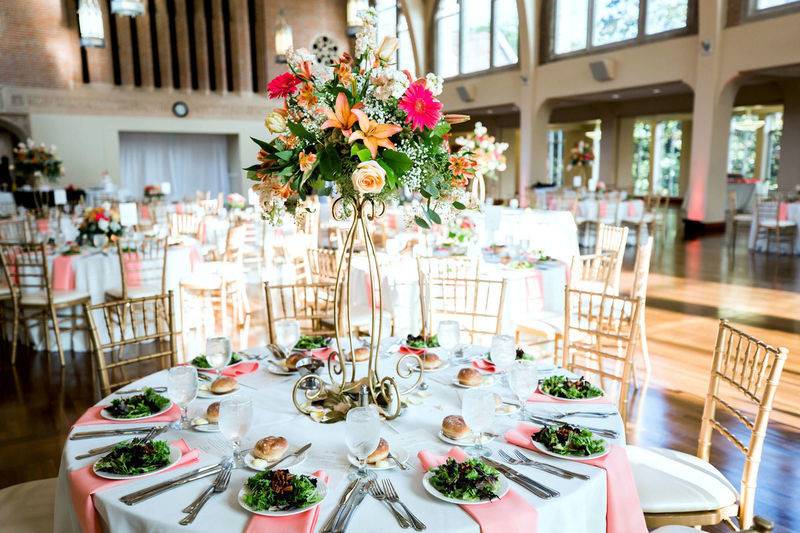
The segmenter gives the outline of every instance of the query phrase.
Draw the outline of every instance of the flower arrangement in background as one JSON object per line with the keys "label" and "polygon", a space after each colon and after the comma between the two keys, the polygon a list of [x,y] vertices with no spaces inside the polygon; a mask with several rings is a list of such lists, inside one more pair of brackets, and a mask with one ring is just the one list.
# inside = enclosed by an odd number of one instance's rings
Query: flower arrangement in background
{"label": "flower arrangement in background", "polygon": [[237,193],[231,193],[226,196],[225,203],[225,208],[229,210],[241,210],[245,209],[246,205],[246,199],[241,195]]}
{"label": "flower arrangement in background", "polygon": [[21,142],[13,149],[13,162],[11,169],[17,174],[29,181],[34,181],[39,178],[44,177],[51,182],[56,182],[64,173],[65,169],[61,160],[56,155],[57,148],[53,144],[49,148],[43,143],[37,145],[30,137],[25,144]]}
{"label": "flower arrangement in background", "polygon": [[585,187],[589,181],[591,167],[595,159],[591,144],[581,140],[576,142],[570,152],[570,162],[567,166],[566,170],[571,171],[576,168],[579,170],[582,180],[582,186]]}
{"label": "flower arrangement in background", "polygon": [[425,228],[441,223],[443,216],[470,206],[470,196],[465,187],[476,172],[467,149],[453,155],[443,140],[453,123],[464,121],[469,117],[442,115],[442,103],[436,98],[442,92],[442,79],[433,74],[416,79],[407,71],[397,71],[392,62],[398,43],[395,37],[387,37],[376,47],[376,12],[371,7],[361,15],[364,22],[356,38],[354,58],[345,52],[332,67],[318,65],[311,54],[301,49],[287,53],[289,70],[270,81],[267,87],[269,98],[281,100],[283,105],[266,116],[265,127],[274,137],[268,141],[254,140],[260,148],[256,164],[246,169],[249,178],[258,182],[252,187],[258,194],[264,217],[276,224],[284,213],[302,215],[306,198],[312,195],[366,198],[380,202],[395,201],[404,187],[424,197],[414,215],[416,223]]}
{"label": "flower arrangement in background", "polygon": [[448,240],[452,242],[456,242],[460,244],[467,244],[471,242],[476,238],[475,223],[468,217],[464,216],[456,220],[450,226],[448,230]]}
{"label": "flower arrangement in background", "polygon": [[158,185],[145,185],[143,193],[146,198],[157,199],[163,198],[164,194],[160,186]]}
{"label": "flower arrangement in background", "polygon": [[504,142],[497,142],[494,136],[488,134],[487,128],[480,122],[476,122],[474,130],[464,136],[460,136],[455,139],[455,143],[471,152],[477,164],[476,173],[481,175],[486,178],[494,179],[498,179],[498,172],[506,171],[507,163],[505,153],[509,147],[509,144]]}
{"label": "flower arrangement in background", "polygon": [[83,219],[78,229],[79,233],[77,240],[80,245],[92,244],[95,236],[100,235],[107,237],[112,242],[123,234],[123,228],[120,223],[118,213],[102,207],[91,208],[84,212]]}

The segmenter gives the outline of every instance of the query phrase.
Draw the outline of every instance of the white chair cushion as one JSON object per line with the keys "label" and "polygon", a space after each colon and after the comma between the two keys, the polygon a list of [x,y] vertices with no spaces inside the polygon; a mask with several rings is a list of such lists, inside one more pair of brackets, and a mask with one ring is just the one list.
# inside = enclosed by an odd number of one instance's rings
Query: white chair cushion
{"label": "white chair cushion", "polygon": [[651,531],[650,533],[697,533],[699,530],[686,526],[682,526],[670,525],[668,526],[664,526],[657,529]]}
{"label": "white chair cushion", "polygon": [[771,228],[775,228],[779,227],[783,228],[796,226],[797,224],[796,222],[789,220],[782,220],[778,221],[774,219],[768,219],[759,221],[759,225],[763,227]]}
{"label": "white chair cushion", "polygon": [[[128,287],[128,298],[139,298],[153,296],[157,295],[161,293],[161,285],[144,285],[137,287]],[[106,294],[110,296],[114,299],[122,299],[122,287],[118,288],[113,288],[106,291]]]}
{"label": "white chair cushion", "polygon": [[213,274],[191,274],[181,279],[180,285],[187,288],[201,290],[211,290],[220,289],[223,283],[223,279],[221,276]]}
{"label": "white chair cushion", "polygon": [[647,448],[628,445],[627,452],[643,511],[647,513],[672,513],[705,511],[723,508],[736,503],[738,499],[737,491],[720,472],[709,463],[689,454],[662,448]]}
{"label": "white chair cushion", "polygon": [[56,478],[50,478],[14,485],[0,490],[0,523],[5,531],[20,533],[36,533],[53,531],[53,523],[56,487]]}
{"label": "white chair cushion", "polygon": [[[80,291],[54,291],[52,293],[52,302],[57,305],[73,302],[79,302],[90,298],[89,293]],[[38,291],[36,292],[22,292],[20,300],[21,305],[47,305],[47,296],[45,291]]]}
{"label": "white chair cushion", "polygon": [[734,216],[734,220],[738,222],[750,222],[754,219],[752,214],[743,213],[739,213]]}

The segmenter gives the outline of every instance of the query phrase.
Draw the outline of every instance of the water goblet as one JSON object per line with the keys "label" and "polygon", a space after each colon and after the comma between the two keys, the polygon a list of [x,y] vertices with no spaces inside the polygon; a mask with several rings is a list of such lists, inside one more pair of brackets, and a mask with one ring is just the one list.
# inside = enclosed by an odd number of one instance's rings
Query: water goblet
{"label": "water goblet", "polygon": [[474,435],[474,451],[479,455],[484,456],[488,456],[491,452],[484,444],[483,432],[490,427],[494,419],[496,404],[494,394],[484,389],[471,389],[464,392],[462,399],[462,416],[466,424],[472,431]]}
{"label": "water goblet", "polygon": [[224,400],[220,403],[219,418],[218,423],[221,434],[230,442],[233,449],[233,459],[234,463],[237,467],[242,465],[240,450],[242,441],[248,433],[252,425],[253,417],[253,404],[251,399],[247,398],[232,398]]}
{"label": "water goblet", "polygon": [[508,377],[509,387],[520,403],[521,407],[518,417],[523,420],[527,419],[528,414],[526,408],[527,400],[534,391],[538,385],[538,374],[535,362],[524,360],[517,360],[512,363],[508,370]]}
{"label": "water goblet", "polygon": [[380,420],[376,408],[369,406],[364,407],[356,407],[349,410],[346,417],[345,438],[347,446],[350,452],[359,462],[358,470],[349,476],[350,480],[367,477],[366,460],[371,453],[377,448],[380,440]]}
{"label": "water goblet", "polygon": [[196,398],[198,386],[197,369],[192,365],[171,367],[168,372],[167,395],[180,408],[181,414],[181,418],[170,425],[171,429],[186,429],[188,426],[188,405]]}
{"label": "water goblet", "polygon": [[296,320],[290,320],[281,320],[275,323],[276,342],[282,349],[288,355],[300,338],[300,323]]}
{"label": "water goblet", "polygon": [[516,357],[516,349],[513,337],[506,335],[497,335],[492,338],[490,351],[491,361],[496,366],[499,371],[503,371],[512,364]]}
{"label": "water goblet", "polygon": [[221,374],[221,372],[230,362],[232,354],[231,347],[231,343],[229,338],[224,336],[206,338],[206,359],[211,367],[215,370],[217,374]]}
{"label": "water goblet", "polygon": [[460,334],[460,324],[456,321],[450,320],[440,321],[437,335],[438,341],[440,345],[446,352],[447,359],[451,357],[454,349],[458,346]]}

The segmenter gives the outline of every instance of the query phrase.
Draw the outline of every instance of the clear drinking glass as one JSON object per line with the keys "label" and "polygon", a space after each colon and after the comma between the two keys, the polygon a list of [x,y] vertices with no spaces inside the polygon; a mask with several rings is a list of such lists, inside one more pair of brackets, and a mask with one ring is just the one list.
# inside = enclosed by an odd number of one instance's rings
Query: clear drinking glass
{"label": "clear drinking glass", "polygon": [[288,355],[300,338],[300,323],[296,320],[282,320],[275,323],[276,342],[282,349]]}
{"label": "clear drinking glass", "polygon": [[505,371],[514,361],[516,357],[516,347],[513,337],[506,335],[497,335],[492,337],[490,353],[492,363],[501,371]]}
{"label": "clear drinking glass", "polygon": [[228,337],[220,336],[222,337],[212,337],[206,339],[206,359],[211,367],[219,374],[230,362],[232,354],[231,347],[231,343]]}
{"label": "clear drinking glass", "polygon": [[484,444],[483,432],[490,427],[494,419],[495,411],[496,407],[494,393],[488,391],[484,389],[469,389],[464,392],[462,399],[462,416],[465,422],[474,434],[474,452],[483,456],[488,456],[491,452]]}
{"label": "clear drinking glass", "polygon": [[452,357],[453,350],[458,346],[460,334],[460,324],[456,321],[447,320],[439,322],[439,325],[437,335],[438,340],[441,347],[446,350],[446,355],[448,358]]}
{"label": "clear drinking glass", "polygon": [[170,426],[174,429],[185,429],[189,426],[187,409],[190,403],[196,398],[198,387],[198,379],[196,367],[190,365],[182,366],[173,367],[168,370],[168,376],[167,391],[168,397],[181,409],[181,420],[175,422]]}
{"label": "clear drinking glass", "polygon": [[526,408],[527,400],[534,391],[538,385],[538,374],[536,365],[533,361],[521,360],[517,360],[512,363],[508,370],[508,377],[509,387],[520,403],[521,407],[519,414],[520,419],[527,419],[528,414]]}
{"label": "clear drinking glass", "polygon": [[345,437],[346,443],[350,452],[359,462],[359,469],[350,475],[350,479],[363,478],[367,476],[366,459],[378,446],[380,439],[380,420],[377,412],[374,407],[356,407],[349,410],[346,418]]}
{"label": "clear drinking glass", "polygon": [[230,441],[233,449],[233,459],[236,466],[241,466],[242,462],[239,451],[242,441],[249,431],[252,425],[253,417],[253,404],[251,399],[247,398],[233,398],[224,400],[220,403],[219,418],[218,424],[221,433],[226,439]]}

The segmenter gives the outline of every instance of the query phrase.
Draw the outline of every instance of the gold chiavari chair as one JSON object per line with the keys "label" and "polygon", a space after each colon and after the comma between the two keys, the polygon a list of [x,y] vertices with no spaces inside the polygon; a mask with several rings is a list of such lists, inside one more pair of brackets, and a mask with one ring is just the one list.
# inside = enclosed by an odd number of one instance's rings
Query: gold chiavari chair
{"label": "gold chiavari chair", "polygon": [[[647,341],[645,320],[646,310],[646,295],[649,277],[649,273],[654,240],[653,236],[649,235],[645,243],[637,247],[634,268],[634,277],[631,289],[627,296],[639,299],[641,303],[639,308],[640,316],[638,322],[639,336],[639,340],[645,371],[646,380],[650,376],[652,369]],[[634,381],[636,378],[636,368],[634,364]]]}
{"label": "gold chiavari chair", "polygon": [[627,420],[628,394],[632,376],[633,361],[635,350],[640,301],[636,298],[628,298],[601,293],[581,291],[567,286],[565,290],[565,301],[562,366],[572,372],[592,378],[593,375],[598,385],[607,390],[612,383],[618,387],[618,408],[623,420]]}
{"label": "gold chiavari chair", "polygon": [[[720,323],[712,361],[708,392],[706,396],[696,457],[674,450],[628,446],[628,454],[648,527],[671,524],[689,526],[709,526],[724,522],[735,528],[732,518],[737,517],[739,528],[752,527],[758,472],[770,413],[788,351],[784,348],[775,348],[736,328],[723,319]],[[715,430],[745,456],[739,492],[709,461],[712,439]]]}
{"label": "gold chiavari chair", "polygon": [[609,285],[614,275],[617,262],[616,254],[605,252],[606,253],[574,256],[571,263],[569,277],[571,286],[576,289],[588,292],[606,293],[609,289]]}
{"label": "gold chiavari chair", "polygon": [[301,333],[305,335],[314,335],[335,336],[335,328],[336,312],[334,301],[335,295],[335,283],[328,282],[276,285],[264,282],[269,343],[273,343],[277,341],[275,330],[275,323],[281,320],[296,320],[300,323]]}
{"label": "gold chiavari chair", "polygon": [[664,194],[649,194],[645,196],[643,210],[639,216],[633,218],[623,217],[620,224],[636,232],[636,245],[639,246],[644,230],[649,235],[654,235],[659,229],[663,228],[665,221],[665,212],[669,202],[669,197]]}
{"label": "gold chiavari chair", "polygon": [[[743,529],[737,529],[737,533],[771,533],[774,529],[774,525],[771,521],[759,516],[755,516],[753,520],[753,525],[751,528]],[[651,531],[651,533],[696,533],[698,530],[694,528],[686,526],[668,525]]]}
{"label": "gold chiavari chair", "polygon": [[[424,281],[426,277],[441,278],[452,278],[475,279],[479,277],[480,259],[466,256],[444,257],[420,256],[417,260],[418,279],[420,294],[425,294]],[[420,298],[420,302],[422,322],[422,335],[433,334],[428,329],[434,325],[429,323],[428,310],[424,298]]]}
{"label": "gold chiavari chair", "polygon": [[754,214],[756,226],[756,246],[760,239],[765,238],[765,251],[770,254],[770,243],[773,237],[776,244],[778,254],[781,254],[781,246],[785,243],[789,245],[790,249],[790,254],[794,256],[795,242],[798,229],[797,222],[790,220],[780,220],[780,201],[760,198],[756,201]]}
{"label": "gold chiavari chair", "polygon": [[439,277],[423,275],[421,281],[421,297],[423,308],[423,331],[427,334],[433,333],[437,324],[443,320],[454,320],[459,322],[462,334],[465,334],[470,344],[487,344],[491,337],[501,332],[503,311],[507,285],[505,280],[472,278]]}
{"label": "gold chiavari chair", "polygon": [[190,237],[202,242],[202,237],[203,217],[193,213],[171,213],[169,225],[170,236],[174,238],[185,237]]}
{"label": "gold chiavari chair", "polygon": [[85,311],[89,321],[93,345],[94,362],[103,395],[108,395],[112,390],[151,373],[177,364],[172,291],[165,294],[121,300],[94,305],[85,304]]}
{"label": "gold chiavari chair", "polygon": [[335,282],[336,281],[339,264],[339,258],[340,254],[334,249],[312,248],[307,250],[308,270],[312,282]]}
{"label": "gold chiavari chair", "polygon": [[598,230],[595,245],[595,249],[594,253],[597,255],[607,253],[614,255],[615,261],[613,267],[613,272],[608,285],[608,291],[613,294],[617,294],[619,289],[622,265],[629,232],[628,228],[619,226],[611,226],[601,223]]}
{"label": "gold chiavari chair", "polygon": [[114,300],[166,294],[167,238],[146,236],[141,239],[132,239],[124,238],[118,239],[116,243],[120,269],[120,287],[111,289],[106,292],[106,300]]}
{"label": "gold chiavari chair", "polygon": [[[20,327],[26,332],[30,321],[37,320],[41,327],[40,332],[44,339],[46,349],[49,353],[50,322],[54,332],[61,365],[65,366],[65,362],[60,333],[87,329],[77,326],[77,319],[73,308],[89,301],[90,297],[88,293],[79,291],[61,291],[53,290],[49,274],[45,245],[30,243],[0,243],[0,257],[6,278],[10,284],[13,309],[12,346],[11,362],[15,364]],[[69,315],[59,315],[60,311],[69,311]]]}
{"label": "gold chiavari chair", "polygon": [[0,220],[0,241],[5,242],[21,243],[33,241],[31,230],[29,223],[29,219],[25,218],[20,219],[16,219]]}
{"label": "gold chiavari chair", "polygon": [[728,204],[727,215],[730,226],[729,227],[731,232],[729,238],[733,249],[735,252],[738,227],[740,224],[744,225],[749,229],[753,221],[753,214],[749,213],[739,212],[737,205],[737,198],[736,191],[732,190],[728,192]]}

